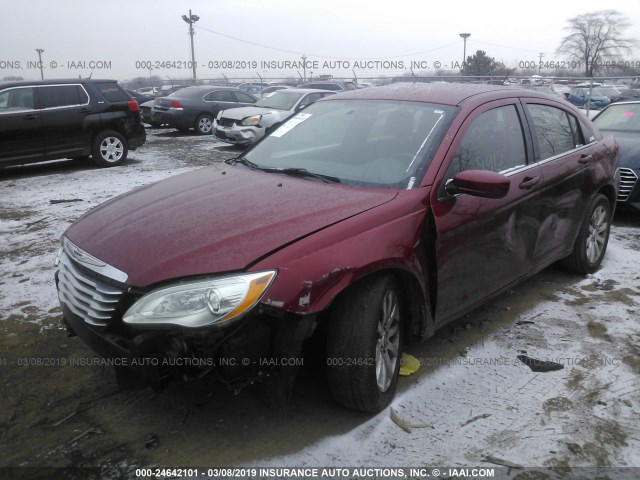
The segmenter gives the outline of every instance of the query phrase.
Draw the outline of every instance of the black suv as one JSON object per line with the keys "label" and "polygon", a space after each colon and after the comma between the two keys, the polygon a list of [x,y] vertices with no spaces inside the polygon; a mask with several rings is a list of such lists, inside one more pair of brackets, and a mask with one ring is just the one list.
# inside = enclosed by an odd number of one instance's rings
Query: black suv
{"label": "black suv", "polygon": [[121,164],[126,158],[129,150],[134,150],[145,143],[146,133],[141,120],[138,103],[113,80],[76,79],[9,83],[0,84],[0,166],[17,165],[66,158],[83,159],[91,157],[101,166],[109,167]]}

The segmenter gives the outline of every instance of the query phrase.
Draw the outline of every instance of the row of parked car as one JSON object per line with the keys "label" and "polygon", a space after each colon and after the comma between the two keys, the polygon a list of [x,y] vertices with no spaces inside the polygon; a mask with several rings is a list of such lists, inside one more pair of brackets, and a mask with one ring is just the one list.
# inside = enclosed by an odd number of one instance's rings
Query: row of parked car
{"label": "row of parked car", "polygon": [[[17,165],[61,158],[92,159],[102,166],[115,166],[125,161],[129,150],[134,150],[145,142],[146,132],[140,120],[153,126],[168,125],[181,130],[193,129],[200,134],[214,134],[217,139],[232,144],[248,146],[275,130],[289,118],[300,112],[316,101],[343,91],[356,90],[352,82],[313,82],[294,89],[284,85],[262,85],[262,99],[244,91],[253,88],[254,84],[241,85],[237,88],[213,86],[165,87],[163,95],[140,105],[114,80],[79,79],[37,82],[19,82],[0,85],[0,166]],[[613,102],[592,120],[602,130],[614,134],[621,148],[620,154],[622,181],[618,200],[621,206],[640,208],[640,190],[638,179],[640,175],[640,114],[637,110],[640,101]],[[639,89],[632,88],[614,100],[634,98]],[[591,93],[597,92],[605,86],[595,86]],[[530,86],[537,90],[548,86]],[[578,85],[573,91],[586,88]]]}
{"label": "row of parked car", "polygon": [[[192,129],[198,134],[215,134],[220,140],[234,144],[247,145],[255,142],[267,132],[276,128],[289,116],[325,96],[343,91],[356,89],[352,82],[314,82],[301,85],[300,88],[290,88],[285,85],[266,85],[244,84],[237,87],[211,86],[193,86],[182,88],[166,96],[157,97],[140,105],[143,122],[155,127],[164,125],[184,131]],[[221,117],[220,112],[227,112]]]}

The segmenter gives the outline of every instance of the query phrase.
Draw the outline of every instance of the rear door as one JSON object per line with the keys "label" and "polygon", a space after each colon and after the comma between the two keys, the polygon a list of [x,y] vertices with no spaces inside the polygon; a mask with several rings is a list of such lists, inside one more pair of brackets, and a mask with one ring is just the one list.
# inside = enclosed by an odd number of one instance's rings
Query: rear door
{"label": "rear door", "polygon": [[30,86],[12,87],[0,91],[0,164],[15,164],[35,162],[44,160],[44,143],[41,131],[42,120],[41,113],[36,107],[35,88]]}
{"label": "rear door", "polygon": [[[542,216],[542,186],[540,166],[534,163],[531,153],[531,142],[522,108],[517,99],[506,99],[488,103],[474,110],[464,122],[454,139],[437,176],[431,200],[437,234],[435,240],[437,272],[437,293],[435,319],[438,325],[458,316],[522,277],[530,273],[533,267],[533,253],[537,240],[539,224]],[[443,186],[459,171],[472,170],[488,170],[504,174],[510,181],[510,188],[506,197],[501,199],[482,198],[465,194],[449,195]]]}
{"label": "rear door", "polygon": [[63,84],[61,85],[48,85],[36,88],[42,110],[43,125],[42,129],[44,137],[46,154],[48,158],[71,158],[75,156],[88,155],[91,142],[89,130],[85,126],[85,118],[91,111],[88,94],[81,84]]}
{"label": "rear door", "polygon": [[228,90],[219,90],[208,93],[204,98],[207,106],[207,110],[214,116],[221,110],[241,106],[237,104],[232,91]]}
{"label": "rear door", "polygon": [[543,181],[545,202],[536,251],[539,263],[548,263],[565,255],[572,246],[594,188],[597,177],[598,164],[603,158],[597,141],[588,142],[591,136],[590,132],[586,132],[587,138],[578,118],[569,110],[554,102],[532,98],[522,100],[533,132],[533,142],[536,162],[541,168]]}

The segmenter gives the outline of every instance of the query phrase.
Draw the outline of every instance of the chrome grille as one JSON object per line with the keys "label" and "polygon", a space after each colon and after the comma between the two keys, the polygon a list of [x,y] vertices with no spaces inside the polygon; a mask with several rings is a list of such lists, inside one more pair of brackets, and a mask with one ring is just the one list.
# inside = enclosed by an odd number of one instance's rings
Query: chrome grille
{"label": "chrome grille", "polygon": [[[96,259],[85,253],[66,239],[63,239],[63,245],[58,262],[58,289],[60,301],[74,313],[83,319],[86,323],[97,326],[106,326],[111,320],[118,303],[122,297],[125,286],[116,286],[101,279],[93,272],[98,268],[108,271],[114,271],[122,279],[121,272],[105,264],[96,267]],[[89,265],[84,264],[83,255],[93,263]]]}
{"label": "chrome grille", "polygon": [[619,190],[617,198],[618,201],[624,201],[628,199],[635,186],[637,182],[638,178],[636,174],[632,169],[628,168],[620,168],[620,179]]}

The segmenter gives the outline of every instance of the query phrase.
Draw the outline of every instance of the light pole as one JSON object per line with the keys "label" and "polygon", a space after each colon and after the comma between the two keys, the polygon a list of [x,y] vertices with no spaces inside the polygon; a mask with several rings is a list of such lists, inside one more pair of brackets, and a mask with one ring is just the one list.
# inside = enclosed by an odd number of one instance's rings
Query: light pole
{"label": "light pole", "polygon": [[200,17],[192,14],[190,8],[188,16],[184,15],[183,14],[182,18],[185,22],[189,24],[189,31],[191,47],[191,56],[192,66],[193,80],[195,84],[196,78],[196,67],[194,49],[194,42],[193,38],[194,34],[193,25],[196,21],[198,21]]}
{"label": "light pole", "polygon": [[306,82],[306,55],[304,55],[302,56],[303,66],[303,81]]}
{"label": "light pole", "polygon": [[466,63],[466,44],[467,38],[468,38],[472,35],[469,33],[460,33],[459,36],[464,39],[463,56],[462,69],[463,71]]}
{"label": "light pole", "polygon": [[39,62],[38,62],[40,70],[41,76],[41,80],[43,80],[44,79],[43,74],[43,66],[41,57],[42,53],[46,50],[39,48],[36,49],[39,57]]}

